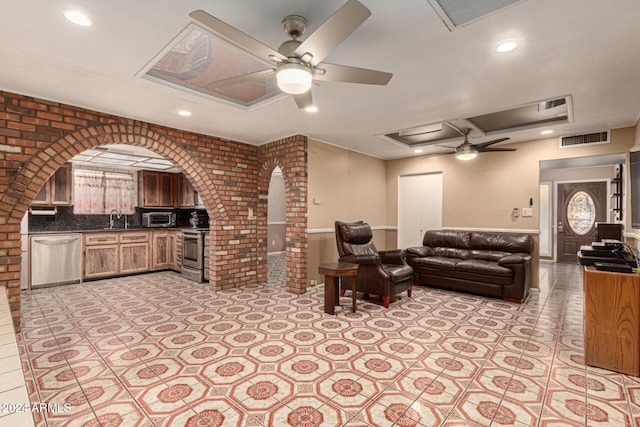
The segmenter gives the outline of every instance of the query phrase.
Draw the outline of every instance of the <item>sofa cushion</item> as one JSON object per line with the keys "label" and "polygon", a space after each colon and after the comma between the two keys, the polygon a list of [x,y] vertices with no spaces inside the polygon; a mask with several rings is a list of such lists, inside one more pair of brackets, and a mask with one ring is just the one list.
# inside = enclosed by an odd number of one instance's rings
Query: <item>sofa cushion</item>
{"label": "sofa cushion", "polygon": [[491,276],[511,277],[513,273],[512,269],[505,267],[499,265],[495,262],[477,259],[469,259],[457,263],[455,267],[456,271],[474,273],[482,275]]}
{"label": "sofa cushion", "polygon": [[393,283],[397,283],[403,281],[412,276],[413,271],[411,267],[407,265],[383,264],[382,267],[384,271],[388,274],[390,278]]}
{"label": "sofa cushion", "polygon": [[471,233],[469,232],[449,230],[430,230],[425,233],[423,240],[423,245],[431,247],[445,247],[454,248],[469,249]]}
{"label": "sofa cushion", "polygon": [[512,253],[516,253],[520,252],[525,253],[532,253],[533,249],[533,239],[530,235],[522,234],[490,233],[472,232],[470,235],[470,242],[469,244],[471,249],[480,250],[499,251]]}
{"label": "sofa cushion", "polygon": [[426,268],[440,270],[455,271],[457,264],[462,261],[461,259],[436,256],[431,257],[415,258],[410,260],[411,265],[415,268]]}
{"label": "sofa cushion", "polygon": [[434,247],[433,250],[436,256],[449,258],[468,259],[471,254],[469,250],[465,249],[446,247]]}
{"label": "sofa cushion", "polygon": [[471,250],[469,258],[474,259],[490,261],[497,262],[506,256],[507,256],[511,253],[509,252],[490,250]]}

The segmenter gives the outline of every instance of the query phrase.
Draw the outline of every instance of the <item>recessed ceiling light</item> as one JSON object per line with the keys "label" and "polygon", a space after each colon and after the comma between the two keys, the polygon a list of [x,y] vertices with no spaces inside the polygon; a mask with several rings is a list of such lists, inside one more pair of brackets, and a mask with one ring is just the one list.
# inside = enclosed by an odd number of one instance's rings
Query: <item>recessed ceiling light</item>
{"label": "recessed ceiling light", "polygon": [[415,153],[419,154],[423,152],[423,149],[417,148],[419,149],[415,149],[414,152]]}
{"label": "recessed ceiling light", "polygon": [[496,49],[497,52],[502,53],[508,52],[514,50],[518,45],[517,41],[512,40],[508,40],[499,44]]}
{"label": "recessed ceiling light", "polygon": [[69,21],[79,26],[86,27],[90,27],[94,25],[93,19],[84,13],[78,10],[70,9],[64,9],[63,12],[63,16]]}
{"label": "recessed ceiling light", "polygon": [[180,116],[187,117],[191,116],[193,114],[190,111],[186,110],[181,110],[177,112]]}
{"label": "recessed ceiling light", "polygon": [[310,112],[316,112],[318,111],[318,107],[314,105],[309,106],[305,107],[305,111]]}
{"label": "recessed ceiling light", "polygon": [[540,132],[542,135],[546,135],[551,134],[555,131],[552,130],[544,130]]}

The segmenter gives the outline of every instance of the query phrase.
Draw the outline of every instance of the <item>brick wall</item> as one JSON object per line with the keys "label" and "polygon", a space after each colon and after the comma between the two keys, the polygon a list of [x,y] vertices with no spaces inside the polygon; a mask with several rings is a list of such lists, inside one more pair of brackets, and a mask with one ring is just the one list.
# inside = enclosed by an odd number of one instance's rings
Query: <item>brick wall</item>
{"label": "brick wall", "polygon": [[[297,135],[258,147],[258,158],[260,166],[258,181],[258,195],[260,202],[257,216],[266,220],[261,221],[258,230],[258,242],[259,252],[266,257],[268,242],[267,236],[268,196],[269,185],[273,169],[278,165],[282,171],[286,197],[286,219],[285,238],[286,270],[285,274],[287,290],[294,293],[304,293],[307,285],[307,157],[307,137]],[[266,277],[266,268],[258,271],[262,282]]]}
{"label": "brick wall", "polygon": [[[218,138],[165,127],[76,107],[0,91],[0,284],[8,287],[10,305],[16,331],[20,329],[20,245],[20,221],[40,188],[55,170],[76,154],[102,144],[119,143],[142,146],[163,155],[182,170],[202,197],[211,220],[210,285],[214,291],[263,281],[266,277],[266,254],[267,200],[259,195],[263,171],[273,167],[260,165],[258,155],[270,165],[277,159],[293,192],[291,212],[287,211],[287,222],[291,217],[292,225],[287,224],[287,263],[289,268],[289,250],[296,269],[288,285],[293,292],[303,292],[306,285],[305,275],[298,265],[306,265],[306,137],[298,136],[258,147]],[[249,207],[258,213],[257,219],[248,218]]]}

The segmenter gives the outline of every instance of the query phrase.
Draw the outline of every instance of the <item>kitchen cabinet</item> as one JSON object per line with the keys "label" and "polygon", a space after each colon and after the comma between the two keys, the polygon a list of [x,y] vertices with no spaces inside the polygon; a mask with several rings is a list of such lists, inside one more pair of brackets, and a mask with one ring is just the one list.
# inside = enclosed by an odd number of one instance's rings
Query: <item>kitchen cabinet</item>
{"label": "kitchen cabinet", "polygon": [[40,206],[67,206],[72,204],[72,185],[71,164],[65,164],[58,169],[45,183],[33,200],[31,205]]}
{"label": "kitchen cabinet", "polygon": [[181,272],[182,256],[182,232],[179,230],[169,230],[169,268],[175,271]]}
{"label": "kitchen cabinet", "polygon": [[185,175],[181,174],[179,179],[180,183],[179,200],[179,207],[195,207],[195,191],[192,184]]}
{"label": "kitchen cabinet", "polygon": [[151,270],[168,269],[171,265],[171,255],[170,257],[171,248],[170,244],[169,231],[154,231],[152,234],[152,253]]}
{"label": "kitchen cabinet", "polygon": [[119,234],[119,247],[120,265],[119,274],[144,272],[149,270],[149,232],[127,232]]}
{"label": "kitchen cabinet", "polygon": [[92,233],[83,235],[84,241],[84,264],[83,278],[97,278],[118,275],[120,270],[119,261],[119,254],[118,233]]}
{"label": "kitchen cabinet", "polygon": [[173,208],[178,206],[177,200],[178,178],[179,174],[149,171],[140,171],[139,190],[140,196],[139,204],[143,207],[154,207]]}
{"label": "kitchen cabinet", "polygon": [[584,301],[584,356],[585,364],[636,376],[640,376],[640,274],[634,274],[598,271],[593,267],[584,267],[583,281]]}

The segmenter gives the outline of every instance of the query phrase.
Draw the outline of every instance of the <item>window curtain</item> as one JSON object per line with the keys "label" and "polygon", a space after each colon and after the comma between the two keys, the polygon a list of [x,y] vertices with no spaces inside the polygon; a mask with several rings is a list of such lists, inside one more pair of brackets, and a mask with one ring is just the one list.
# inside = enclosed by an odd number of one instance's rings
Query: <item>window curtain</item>
{"label": "window curtain", "polygon": [[134,174],[74,169],[74,214],[107,214],[115,209],[118,213],[127,214],[134,214],[135,193]]}

